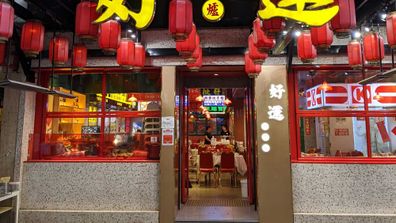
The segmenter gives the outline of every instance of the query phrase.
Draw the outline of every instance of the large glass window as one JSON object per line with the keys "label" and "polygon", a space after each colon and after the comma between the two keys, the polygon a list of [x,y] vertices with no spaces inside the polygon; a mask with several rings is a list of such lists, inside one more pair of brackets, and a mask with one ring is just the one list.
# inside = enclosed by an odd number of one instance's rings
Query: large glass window
{"label": "large glass window", "polygon": [[42,127],[36,129],[30,159],[57,160],[93,160],[97,159],[124,160],[154,160],[159,159],[160,137],[160,124],[161,102],[160,98],[161,86],[161,73],[152,71],[137,73],[101,74],[67,75],[59,75],[49,76],[45,82],[53,89],[63,92],[73,94],[75,98],[64,98],[58,95],[38,96],[38,101],[42,101],[43,109],[42,115],[36,115],[37,121]]}
{"label": "large glass window", "polygon": [[291,143],[295,148],[293,157],[294,161],[303,160],[319,160],[323,161],[329,158],[334,161],[348,159],[358,159],[366,160],[396,157],[396,99],[394,95],[396,91],[396,83],[384,80],[384,82],[361,85],[357,82],[375,74],[374,70],[363,73],[361,71],[334,69],[325,70],[317,69],[309,70],[296,68],[295,73],[289,77],[294,83],[295,107],[290,110],[296,110],[294,115],[295,123],[295,142]]}

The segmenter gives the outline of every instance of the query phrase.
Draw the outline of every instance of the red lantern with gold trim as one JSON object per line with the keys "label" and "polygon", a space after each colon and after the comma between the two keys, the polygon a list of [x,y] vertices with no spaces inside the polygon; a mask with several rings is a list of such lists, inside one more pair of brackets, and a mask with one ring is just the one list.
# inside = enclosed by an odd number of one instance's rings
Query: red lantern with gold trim
{"label": "red lantern with gold trim", "polygon": [[3,42],[8,41],[9,38],[13,35],[14,21],[14,10],[11,5],[5,2],[0,2],[0,42]]}
{"label": "red lantern with gold trim", "polygon": [[122,38],[120,42],[119,47],[117,50],[117,63],[122,67],[128,69],[132,69],[135,63],[134,64],[135,56],[135,43],[132,39],[128,38]]}
{"label": "red lantern with gold trim", "polygon": [[172,35],[176,42],[177,41],[182,41],[186,39],[191,32],[192,31],[193,19],[193,13],[192,4],[190,0],[172,0],[169,5],[169,31]]}
{"label": "red lantern with gold trim", "polygon": [[282,18],[277,17],[266,20],[263,20],[262,23],[262,28],[265,33],[271,38],[275,38],[279,32],[283,30],[285,27],[285,23],[283,18]]}
{"label": "red lantern with gold trim", "polygon": [[396,12],[393,12],[389,14],[386,19],[386,30],[388,43],[391,48],[396,48]]}
{"label": "red lantern with gold trim", "polygon": [[52,38],[50,42],[49,49],[49,60],[53,62],[55,66],[56,65],[61,65],[65,64],[68,60],[69,50],[69,42],[67,38],[61,36],[57,36],[53,38]]}
{"label": "red lantern with gold trim", "polygon": [[80,70],[86,66],[87,62],[87,49],[84,44],[75,44],[73,48],[73,61],[72,65],[75,69]]}
{"label": "red lantern with gold trim", "polygon": [[352,29],[356,28],[356,20],[355,1],[353,0],[334,0],[334,3],[338,5],[339,7],[339,11],[331,21],[331,27],[332,29],[335,33],[337,37],[341,38],[345,38],[349,36]]}
{"label": "red lantern with gold trim", "polygon": [[93,23],[99,16],[99,15],[96,10],[97,4],[97,3],[89,1],[83,1],[78,4],[76,9],[75,28],[75,32],[78,37],[84,39],[96,39],[98,34],[99,25],[94,23]]}
{"label": "red lantern with gold trim", "polygon": [[27,21],[22,27],[21,39],[20,46],[21,49],[27,57],[35,57],[43,50],[45,29],[41,22],[39,21],[31,20],[33,21]]}
{"label": "red lantern with gold trim", "polygon": [[136,43],[135,45],[134,64],[133,69],[139,71],[144,68],[145,64],[146,56],[146,54],[144,46],[140,43]]}
{"label": "red lantern with gold trim", "polygon": [[267,52],[271,50],[275,45],[275,41],[273,38],[269,38],[265,33],[262,28],[262,21],[258,18],[256,18],[253,23],[253,38],[255,46],[257,47],[259,51],[263,52]]}
{"label": "red lantern with gold trim", "polygon": [[203,48],[199,47],[196,49],[198,56],[195,61],[191,62],[189,62],[187,63],[187,67],[192,71],[198,71],[202,66],[202,61],[203,57],[202,53],[202,49]]}
{"label": "red lantern with gold trim", "polygon": [[268,55],[269,54],[260,52],[254,43],[254,38],[252,34],[251,34],[248,39],[248,50],[250,58],[254,61],[255,64],[260,64],[264,63],[265,59],[268,58]]}
{"label": "red lantern with gold trim", "polygon": [[252,59],[251,59],[249,55],[249,51],[246,51],[245,54],[245,58],[244,56],[245,62],[245,71],[248,75],[250,78],[254,78],[258,76],[261,71],[261,65],[255,64]]}
{"label": "red lantern with gold trim", "polygon": [[4,43],[0,43],[0,65],[4,65],[5,64],[6,48],[6,44]]}
{"label": "red lantern with gold trim", "polygon": [[324,48],[329,48],[333,42],[333,32],[330,28],[328,23],[325,24],[325,25],[318,27],[311,27],[311,35],[312,43],[315,47]]}
{"label": "red lantern with gold trim", "polygon": [[105,51],[113,52],[117,51],[118,48],[120,43],[121,35],[121,25],[115,20],[110,20],[108,21],[100,24],[99,29],[99,36],[98,41],[99,47]]}
{"label": "red lantern with gold trim", "polygon": [[196,41],[197,35],[195,25],[193,25],[193,28],[187,39],[183,41],[180,41],[176,42],[176,49],[179,53],[182,58],[186,58],[190,57],[198,45],[197,46]]}
{"label": "red lantern with gold trim", "polygon": [[385,53],[384,42],[383,38],[377,33],[373,32],[369,32],[364,36],[363,41],[363,45],[364,57],[367,62],[372,63],[377,63],[384,58]]}
{"label": "red lantern with gold trim", "polygon": [[317,52],[315,47],[313,46],[310,32],[308,30],[304,30],[301,34],[297,39],[297,44],[298,56],[303,63],[312,63],[317,56]]}
{"label": "red lantern with gold trim", "polygon": [[349,65],[354,68],[356,69],[361,68],[362,64],[362,51],[361,44],[360,42],[356,40],[351,40],[347,46],[348,57]]}

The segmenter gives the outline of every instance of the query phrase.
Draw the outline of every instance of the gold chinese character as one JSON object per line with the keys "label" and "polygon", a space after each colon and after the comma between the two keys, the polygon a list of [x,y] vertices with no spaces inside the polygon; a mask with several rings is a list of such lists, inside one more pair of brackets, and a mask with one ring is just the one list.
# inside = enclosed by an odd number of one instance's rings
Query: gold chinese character
{"label": "gold chinese character", "polygon": [[[261,19],[269,19],[275,17],[282,17],[287,18],[306,23],[307,25],[314,26],[321,26],[328,22],[337,14],[339,10],[339,6],[335,5],[330,7],[324,8],[334,2],[333,0],[284,0],[280,1],[277,5],[271,2],[271,0],[261,0],[265,8],[258,11],[258,14]],[[296,6],[296,10],[291,10],[287,8],[294,5]],[[307,7],[306,6],[307,4],[311,4]]]}
{"label": "gold chinese character", "polygon": [[137,13],[133,11],[128,9],[128,7],[124,5],[126,0],[99,0],[96,11],[98,11],[105,7],[104,12],[100,15],[98,19],[93,22],[97,23],[101,23],[109,19],[115,15],[119,17],[121,21],[127,22],[131,16],[135,21],[135,25],[137,29],[144,29],[148,27],[152,21],[155,11],[155,0],[142,0],[141,7],[140,11]]}

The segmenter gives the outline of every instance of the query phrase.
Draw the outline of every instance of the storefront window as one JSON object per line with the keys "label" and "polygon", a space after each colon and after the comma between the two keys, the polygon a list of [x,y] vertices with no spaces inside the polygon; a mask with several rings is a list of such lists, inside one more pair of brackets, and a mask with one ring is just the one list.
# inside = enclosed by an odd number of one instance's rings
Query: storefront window
{"label": "storefront window", "polygon": [[45,117],[40,123],[41,128],[37,128],[33,138],[35,142],[30,157],[31,159],[58,160],[93,160],[97,159],[118,160],[158,160],[160,144],[160,124],[161,102],[160,98],[161,86],[161,73],[152,71],[147,73],[95,74],[74,75],[71,81],[70,75],[56,75],[52,78],[48,77],[48,85],[56,90],[73,94],[76,98],[68,99],[55,95],[44,96],[38,95],[38,100],[44,100],[43,116],[35,115],[39,119]]}
{"label": "storefront window", "polygon": [[330,157],[332,161],[353,159],[362,160],[372,160],[378,158],[389,158],[396,157],[396,99],[394,95],[396,91],[396,83],[390,82],[373,83],[362,86],[358,82],[377,73],[373,71],[364,72],[353,70],[330,69],[326,70],[316,69],[309,70],[296,68],[295,74],[289,77],[294,81],[295,111],[294,117],[296,124],[295,151],[293,157],[294,161],[305,160],[320,160],[324,161]]}

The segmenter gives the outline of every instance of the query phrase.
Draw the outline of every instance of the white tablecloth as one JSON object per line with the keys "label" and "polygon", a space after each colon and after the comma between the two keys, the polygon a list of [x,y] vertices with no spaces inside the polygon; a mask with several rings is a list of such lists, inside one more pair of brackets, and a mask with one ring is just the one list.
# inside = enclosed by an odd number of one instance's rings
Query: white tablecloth
{"label": "white tablecloth", "polygon": [[[234,153],[234,160],[237,171],[241,176],[244,176],[247,171],[247,166],[246,161],[245,161],[243,156],[237,153]],[[221,155],[219,154],[213,154],[213,162],[214,166],[219,165],[220,167],[221,161]],[[197,165],[199,169],[199,161],[200,157],[201,156],[197,155]]]}

